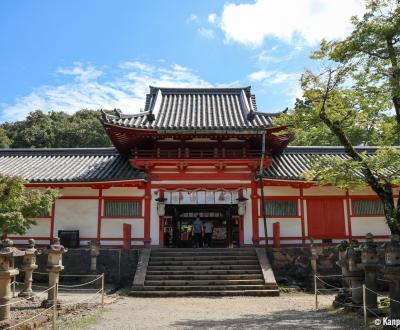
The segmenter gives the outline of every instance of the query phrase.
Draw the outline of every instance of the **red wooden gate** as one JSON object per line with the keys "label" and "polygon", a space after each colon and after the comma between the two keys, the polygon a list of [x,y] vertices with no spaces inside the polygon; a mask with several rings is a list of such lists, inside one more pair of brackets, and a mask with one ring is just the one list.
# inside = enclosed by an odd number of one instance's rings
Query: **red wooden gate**
{"label": "red wooden gate", "polygon": [[343,199],[335,198],[328,199],[307,199],[307,209],[308,231],[308,235],[310,238],[331,239],[337,238],[338,239],[346,238],[345,219],[344,212]]}

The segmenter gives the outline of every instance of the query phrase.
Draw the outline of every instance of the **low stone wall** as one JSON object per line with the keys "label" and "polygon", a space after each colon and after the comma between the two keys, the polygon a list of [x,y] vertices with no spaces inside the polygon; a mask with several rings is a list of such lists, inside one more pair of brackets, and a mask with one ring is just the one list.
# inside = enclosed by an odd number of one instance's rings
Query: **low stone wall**
{"label": "low stone wall", "polygon": [[[97,269],[98,273],[104,273],[106,282],[126,286],[132,285],[133,280],[137,265],[139,250],[137,249],[100,249],[100,253],[97,259]],[[81,248],[76,249],[70,249],[63,256],[64,271],[60,274],[75,274],[80,275],[89,274],[90,268],[90,254],[89,249]],[[38,272],[46,272],[47,256],[46,254],[42,254],[37,257]],[[41,281],[47,281],[47,275],[34,274],[34,280]],[[20,267],[20,263],[22,258],[17,258],[17,267]]]}
{"label": "low stone wall", "polygon": [[[268,255],[277,281],[279,285],[284,285],[297,286],[303,288],[313,288],[313,273],[311,267],[311,252],[310,247],[282,247],[280,248],[272,248],[268,249]],[[338,260],[338,251],[336,246],[317,246],[318,255],[317,264],[318,273],[321,275],[328,275],[341,274],[341,269],[335,264]],[[341,286],[341,278],[326,278],[325,281],[335,285]],[[379,258],[383,269],[385,261],[384,260],[384,249],[379,247],[378,252]],[[384,288],[388,285],[383,282],[378,282],[379,288]],[[382,274],[378,272],[378,278],[383,278]]]}
{"label": "low stone wall", "polygon": [[[268,253],[277,282],[281,285],[292,285],[302,287],[309,287],[313,280],[313,275],[310,262],[311,256],[311,252],[309,247],[282,247],[280,248],[272,248],[268,250]],[[334,274],[340,274],[340,270],[336,263],[338,259],[338,253],[336,248],[332,246],[333,247],[321,247],[317,261],[319,273],[323,275]]]}

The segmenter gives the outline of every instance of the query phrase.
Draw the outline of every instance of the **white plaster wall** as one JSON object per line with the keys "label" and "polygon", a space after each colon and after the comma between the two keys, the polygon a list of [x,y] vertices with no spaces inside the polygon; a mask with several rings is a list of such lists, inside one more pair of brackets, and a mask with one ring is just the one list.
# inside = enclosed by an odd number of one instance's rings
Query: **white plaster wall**
{"label": "white plaster wall", "polygon": [[[299,196],[300,192],[298,188],[289,187],[283,186],[264,186],[264,193],[265,197],[272,196]],[[258,193],[260,196],[261,192],[261,189],[258,189]]]}
{"label": "white plaster wall", "polygon": [[304,230],[305,236],[308,236],[308,219],[307,215],[308,217],[307,208],[307,204],[306,200],[303,200],[303,204],[304,220]]}
{"label": "white plaster wall", "polygon": [[108,189],[104,189],[102,193],[104,197],[105,196],[115,196],[134,197],[139,197],[144,196],[145,192],[144,189],[139,189],[136,187],[112,187]]}
{"label": "white plaster wall", "polygon": [[364,236],[369,232],[375,235],[390,235],[390,231],[385,221],[384,217],[352,217],[351,221],[352,227],[352,236]]}
{"label": "white plaster wall", "polygon": [[[250,198],[247,202],[246,207],[246,212],[243,218],[244,222],[243,224],[244,236],[244,244],[253,244],[252,239],[253,235],[252,228],[252,202]],[[246,193],[244,194],[248,199],[250,195],[251,197],[251,188],[247,188],[245,191]]]}
{"label": "white plaster wall", "polygon": [[123,223],[131,224],[132,228],[132,238],[144,238],[144,219],[102,219],[101,226],[101,237],[106,238],[123,238]]}
{"label": "white plaster wall", "polygon": [[70,199],[66,200],[60,199],[56,201],[55,208],[54,235],[58,235],[58,230],[80,230],[80,237],[88,237],[93,238],[97,236],[98,205],[98,200],[88,200]]}
{"label": "white plaster wall", "polygon": [[[159,217],[157,213],[157,201],[155,201],[155,198],[151,198],[150,213],[150,236],[151,240],[150,244],[153,245],[158,245],[159,243]],[[156,196],[156,190],[158,193],[158,189],[151,189],[151,196]]]}
{"label": "white plaster wall", "polygon": [[98,196],[99,192],[98,189],[89,188],[85,187],[66,187],[59,190],[60,196]]}
{"label": "white plaster wall", "polygon": [[343,200],[344,212],[345,227],[345,231],[346,235],[349,235],[348,216],[347,208],[347,204],[346,200]]}
{"label": "white plaster wall", "polygon": [[[273,223],[278,222],[280,223],[280,237],[301,237],[301,218],[267,218],[267,229],[269,237],[273,237]],[[264,223],[263,218],[259,218],[259,235],[263,237],[264,235]]]}
{"label": "white plaster wall", "polygon": [[51,224],[51,219],[49,218],[41,218],[43,219],[38,218],[40,219],[35,219],[36,223],[36,225],[34,225],[23,235],[22,236],[30,238],[31,237],[48,237],[50,236]]}
{"label": "white plaster wall", "polygon": [[345,190],[330,186],[328,187],[317,186],[317,187],[304,188],[303,191],[304,196],[342,196],[346,194]]}

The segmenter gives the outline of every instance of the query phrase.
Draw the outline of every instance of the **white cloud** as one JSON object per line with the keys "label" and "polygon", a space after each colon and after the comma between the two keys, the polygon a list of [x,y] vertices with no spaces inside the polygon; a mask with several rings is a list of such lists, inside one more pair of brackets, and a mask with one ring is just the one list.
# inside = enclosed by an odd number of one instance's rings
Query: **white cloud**
{"label": "white cloud", "polygon": [[[118,108],[127,113],[137,112],[144,107],[144,98],[149,85],[172,87],[212,87],[212,84],[202,79],[189,68],[177,64],[157,66],[137,61],[125,61],[118,66],[120,70],[114,78],[106,79],[114,70],[101,71],[90,65],[85,66],[77,62],[73,67],[57,69],[60,78],[67,78],[72,75],[74,80],[57,85],[46,85],[35,88],[30,94],[17,98],[14,104],[2,105],[1,117],[3,121],[21,120],[31,111],[38,109],[45,111],[64,111],[68,113],[72,113],[80,109],[87,108],[95,109],[102,108],[109,109]],[[97,79],[102,75],[102,80]]]}
{"label": "white cloud", "polygon": [[218,16],[214,13],[210,13],[212,14],[209,14],[208,18],[208,22],[211,24],[216,24],[218,19]]}
{"label": "white cloud", "polygon": [[208,39],[211,39],[215,38],[215,34],[213,30],[208,28],[202,27],[198,29],[199,34],[204,37]]}
{"label": "white cloud", "polygon": [[71,68],[58,68],[57,72],[65,75],[69,75],[74,76],[77,81],[86,82],[97,79],[99,77],[104,73],[91,65],[86,66],[88,67],[83,67],[82,63],[78,62],[73,63],[75,66]]}
{"label": "white cloud", "polygon": [[199,19],[197,15],[193,14],[191,14],[186,20],[187,23],[195,23],[199,22]]}
{"label": "white cloud", "polygon": [[265,38],[270,37],[274,37],[288,42],[292,42],[298,38],[302,39],[309,45],[313,45],[319,42],[322,38],[333,39],[342,38],[347,35],[351,28],[350,18],[354,15],[359,15],[363,13],[364,9],[364,0],[258,0],[254,1],[256,2],[244,4],[234,4],[230,3],[225,5],[221,17],[220,27],[224,31],[227,41],[233,41],[254,47],[261,46]]}
{"label": "white cloud", "polygon": [[248,80],[258,83],[260,87],[258,89],[269,91],[269,93],[279,95],[287,95],[290,99],[287,104],[293,103],[296,98],[300,97],[302,93],[299,82],[300,74],[295,72],[291,73],[288,73],[276,70],[272,71],[264,70],[264,69],[252,73],[247,76]]}
{"label": "white cloud", "polygon": [[248,75],[248,79],[255,82],[262,81],[271,75],[270,74],[270,73],[265,70],[261,70],[254,72]]}

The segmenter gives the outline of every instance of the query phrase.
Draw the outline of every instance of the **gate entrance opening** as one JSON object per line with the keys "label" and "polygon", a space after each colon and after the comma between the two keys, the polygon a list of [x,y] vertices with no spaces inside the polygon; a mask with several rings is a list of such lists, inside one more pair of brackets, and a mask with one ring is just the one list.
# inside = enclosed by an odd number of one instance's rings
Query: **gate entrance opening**
{"label": "gate entrance opening", "polygon": [[199,215],[204,224],[211,221],[213,225],[213,232],[210,247],[239,247],[239,223],[238,208],[236,204],[226,205],[197,205],[166,205],[166,212],[164,218],[164,243],[166,247],[175,247],[190,248],[194,247],[194,238],[192,232],[192,224],[195,219]]}

